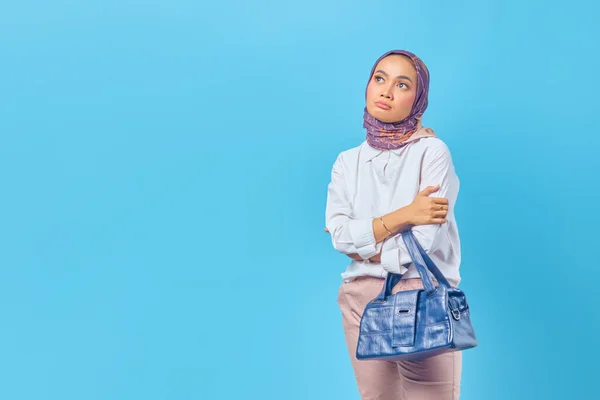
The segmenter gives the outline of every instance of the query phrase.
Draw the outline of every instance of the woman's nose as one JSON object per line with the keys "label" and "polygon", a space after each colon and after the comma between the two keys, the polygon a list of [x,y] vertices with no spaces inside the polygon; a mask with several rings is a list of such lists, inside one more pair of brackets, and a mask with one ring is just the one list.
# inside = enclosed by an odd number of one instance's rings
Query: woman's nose
{"label": "woman's nose", "polygon": [[384,90],[381,94],[381,96],[387,98],[387,99],[391,99],[391,95],[390,95],[388,90]]}

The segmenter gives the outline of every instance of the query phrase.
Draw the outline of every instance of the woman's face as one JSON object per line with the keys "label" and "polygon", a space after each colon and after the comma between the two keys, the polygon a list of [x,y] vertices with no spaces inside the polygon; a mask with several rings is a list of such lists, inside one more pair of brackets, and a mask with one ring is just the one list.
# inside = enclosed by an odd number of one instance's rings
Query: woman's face
{"label": "woman's face", "polygon": [[377,65],[373,74],[368,84],[366,94],[366,104],[367,110],[372,116],[381,121],[386,123],[399,122],[409,116],[416,96],[417,84],[417,76],[415,68],[411,60],[405,56],[399,55],[390,55],[381,60]]}

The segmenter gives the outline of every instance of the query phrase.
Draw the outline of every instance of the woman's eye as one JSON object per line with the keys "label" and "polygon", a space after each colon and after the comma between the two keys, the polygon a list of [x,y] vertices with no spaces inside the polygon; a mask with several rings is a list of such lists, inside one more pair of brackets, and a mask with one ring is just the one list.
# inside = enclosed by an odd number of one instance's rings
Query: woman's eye
{"label": "woman's eye", "polygon": [[[404,83],[400,83],[399,82],[398,87],[403,88],[408,88],[408,86]],[[401,86],[403,85],[404,87]]]}
{"label": "woman's eye", "polygon": [[384,79],[382,77],[378,76],[376,76],[375,79],[376,82],[380,82]]}

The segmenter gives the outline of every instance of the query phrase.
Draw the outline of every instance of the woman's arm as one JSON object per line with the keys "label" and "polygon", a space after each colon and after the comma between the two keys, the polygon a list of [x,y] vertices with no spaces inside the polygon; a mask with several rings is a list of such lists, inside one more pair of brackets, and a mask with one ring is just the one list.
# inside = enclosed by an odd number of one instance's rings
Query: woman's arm
{"label": "woman's arm", "polygon": [[[328,186],[327,202],[326,207],[326,226],[330,233],[333,247],[340,252],[346,254],[357,254],[364,259],[374,256],[380,251],[376,247],[377,242],[383,240],[382,231],[383,227],[377,227],[374,222],[373,218],[369,218],[355,219],[352,205],[348,197],[344,175],[343,160],[341,153],[334,163],[331,174],[331,180]],[[403,223],[394,217],[390,222],[396,224]]]}
{"label": "woman's arm", "polygon": [[[421,174],[421,188],[432,185],[439,184],[440,188],[437,194],[448,199],[448,214],[454,216],[454,208],[458,194],[460,184],[453,165],[451,155],[447,147],[429,149],[424,158],[423,167]],[[388,239],[382,247],[380,260],[383,268],[389,272],[402,273],[406,271],[405,265],[412,263],[412,259],[400,234]],[[426,252],[430,253],[442,246],[447,245],[445,237],[449,224],[428,224],[416,226],[412,229],[415,236]]]}
{"label": "woman's arm", "polygon": [[[419,225],[436,224],[445,224],[448,210],[448,199],[444,198],[428,197],[440,189],[440,185],[435,186],[429,186],[419,192],[411,204],[395,211],[382,217],[386,225],[394,235],[390,235],[382,224],[380,224],[383,229],[383,235],[388,235],[383,238],[386,243],[376,255],[367,259],[371,262],[381,262],[382,249],[385,247],[388,252],[390,249],[386,242],[394,239],[396,234],[412,228]],[[348,254],[348,256],[358,261],[366,261],[356,253]],[[390,228],[388,224],[388,218],[392,220],[394,224],[394,228]],[[374,230],[375,230],[378,219],[373,219]],[[324,231],[328,232],[327,227]]]}
{"label": "woman's arm", "polygon": [[[409,229],[413,225],[413,221],[411,218],[412,211],[410,206],[405,206],[381,217],[372,219],[372,227],[376,243],[379,243],[385,240],[394,234]],[[378,253],[372,257],[368,258],[369,262],[380,262],[382,246]],[[357,261],[366,261],[357,253],[351,253],[347,255]]]}
{"label": "woman's arm", "polygon": [[[348,199],[341,161],[339,156],[333,167],[328,191],[326,213],[326,231],[330,232],[333,245],[335,249],[358,260],[364,260],[375,257],[374,261],[378,261],[377,256],[380,252],[376,245],[395,233],[408,229],[415,225],[427,223],[444,223],[445,219],[448,201],[443,198],[427,197],[438,189],[437,187],[427,188],[420,193],[411,204],[377,218],[353,219],[352,205]],[[441,205],[444,209],[440,210]]]}

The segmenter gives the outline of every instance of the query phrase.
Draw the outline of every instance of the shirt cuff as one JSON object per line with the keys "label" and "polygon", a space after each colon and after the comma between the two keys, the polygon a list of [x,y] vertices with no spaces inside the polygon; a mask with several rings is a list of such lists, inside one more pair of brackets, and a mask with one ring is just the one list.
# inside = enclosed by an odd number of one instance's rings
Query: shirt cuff
{"label": "shirt cuff", "polygon": [[400,264],[400,258],[399,254],[400,250],[398,248],[394,248],[387,250],[385,249],[385,245],[381,254],[381,264],[383,269],[390,273],[400,274],[404,274],[408,269]]}
{"label": "shirt cuff", "polygon": [[362,219],[360,220],[354,220],[349,223],[349,230],[354,244],[357,250],[357,252],[364,260],[374,256],[378,253],[372,225],[372,219]]}

